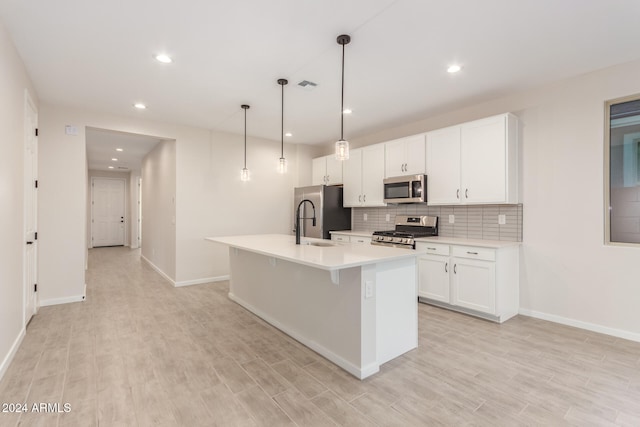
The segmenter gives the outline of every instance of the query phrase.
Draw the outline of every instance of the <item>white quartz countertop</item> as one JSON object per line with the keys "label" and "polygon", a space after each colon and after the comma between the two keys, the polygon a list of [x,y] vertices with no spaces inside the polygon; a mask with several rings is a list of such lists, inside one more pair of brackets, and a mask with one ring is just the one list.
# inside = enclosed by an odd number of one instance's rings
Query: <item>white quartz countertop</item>
{"label": "white quartz countertop", "polygon": [[521,245],[522,242],[475,239],[461,238],[436,236],[437,237],[424,237],[415,239],[416,243],[435,243],[468,246],[484,247],[497,249],[505,247],[517,246]]}
{"label": "white quartz countertop", "polygon": [[325,270],[335,270],[419,256],[423,252],[410,249],[394,248],[372,245],[353,244],[320,239],[302,238],[301,242],[319,242],[330,246],[315,246],[308,244],[295,245],[295,235],[266,234],[264,235],[250,235],[215,237],[207,237],[206,240],[227,245],[232,247]]}

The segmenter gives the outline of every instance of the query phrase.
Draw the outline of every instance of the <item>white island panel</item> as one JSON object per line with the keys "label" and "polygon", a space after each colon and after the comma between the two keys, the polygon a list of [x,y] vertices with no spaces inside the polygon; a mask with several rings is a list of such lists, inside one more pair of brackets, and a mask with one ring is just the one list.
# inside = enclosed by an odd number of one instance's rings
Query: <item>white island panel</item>
{"label": "white island panel", "polygon": [[[386,251],[361,251],[362,245],[348,243],[340,246],[314,247],[296,245],[292,237],[275,235],[280,243],[270,250],[262,244],[274,235],[208,238],[212,241],[229,245],[231,279],[229,297],[247,309],[357,377],[363,379],[379,371],[380,365],[416,347],[418,338],[417,303],[416,251],[393,248],[378,248]],[[343,264],[336,262],[339,257],[347,261]]]}

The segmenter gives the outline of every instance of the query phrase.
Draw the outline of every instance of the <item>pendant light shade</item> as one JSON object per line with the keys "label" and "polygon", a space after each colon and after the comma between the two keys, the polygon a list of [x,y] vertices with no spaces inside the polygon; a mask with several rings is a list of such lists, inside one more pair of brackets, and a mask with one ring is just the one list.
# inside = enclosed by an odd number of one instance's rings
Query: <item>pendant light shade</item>
{"label": "pendant light shade", "polygon": [[247,110],[251,106],[244,104],[240,106],[244,111],[244,166],[241,172],[241,181],[250,181],[250,172],[247,166],[246,160],[247,152],[247,141],[246,143],[247,137],[246,116]]}
{"label": "pendant light shade", "polygon": [[341,92],[341,135],[339,140],[335,144],[335,156],[337,160],[345,160],[349,159],[349,142],[344,139],[344,69],[345,47],[346,44],[350,43],[351,39],[350,35],[341,35],[337,37],[337,43],[342,45],[342,69]]}
{"label": "pendant light shade", "polygon": [[286,160],[284,156],[284,142],[283,144],[284,136],[284,86],[288,84],[288,80],[284,79],[278,79],[277,82],[281,87],[281,155],[279,159],[278,170],[279,173],[283,174],[287,172],[287,167]]}

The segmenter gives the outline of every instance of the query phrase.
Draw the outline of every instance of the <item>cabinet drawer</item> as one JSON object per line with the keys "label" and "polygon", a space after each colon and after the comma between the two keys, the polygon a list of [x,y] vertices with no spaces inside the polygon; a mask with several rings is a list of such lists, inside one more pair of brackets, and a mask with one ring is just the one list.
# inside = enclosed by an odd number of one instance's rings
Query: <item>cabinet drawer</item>
{"label": "cabinet drawer", "polygon": [[331,240],[334,241],[349,242],[350,240],[348,235],[338,234],[331,234]]}
{"label": "cabinet drawer", "polygon": [[353,243],[365,244],[369,244],[371,243],[371,239],[370,237],[356,236],[351,236],[350,238],[350,242]]}
{"label": "cabinet drawer", "polygon": [[450,246],[446,244],[439,244],[427,242],[416,242],[416,249],[421,251],[425,251],[429,254],[449,256],[450,252]]}
{"label": "cabinet drawer", "polygon": [[496,258],[495,249],[478,247],[466,246],[452,246],[452,255],[457,257],[484,260],[491,261],[495,261]]}

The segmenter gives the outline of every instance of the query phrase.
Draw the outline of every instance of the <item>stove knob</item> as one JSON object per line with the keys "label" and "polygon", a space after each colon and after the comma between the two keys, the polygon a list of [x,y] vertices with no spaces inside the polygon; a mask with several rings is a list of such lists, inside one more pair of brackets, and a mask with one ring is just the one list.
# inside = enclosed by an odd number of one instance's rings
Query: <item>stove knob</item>
{"label": "stove knob", "polygon": [[410,239],[406,238],[403,238],[402,241],[402,243],[407,244],[409,243]]}
{"label": "stove knob", "polygon": [[387,236],[389,237],[385,237],[384,240],[387,241],[391,242],[393,241],[393,237]]}

